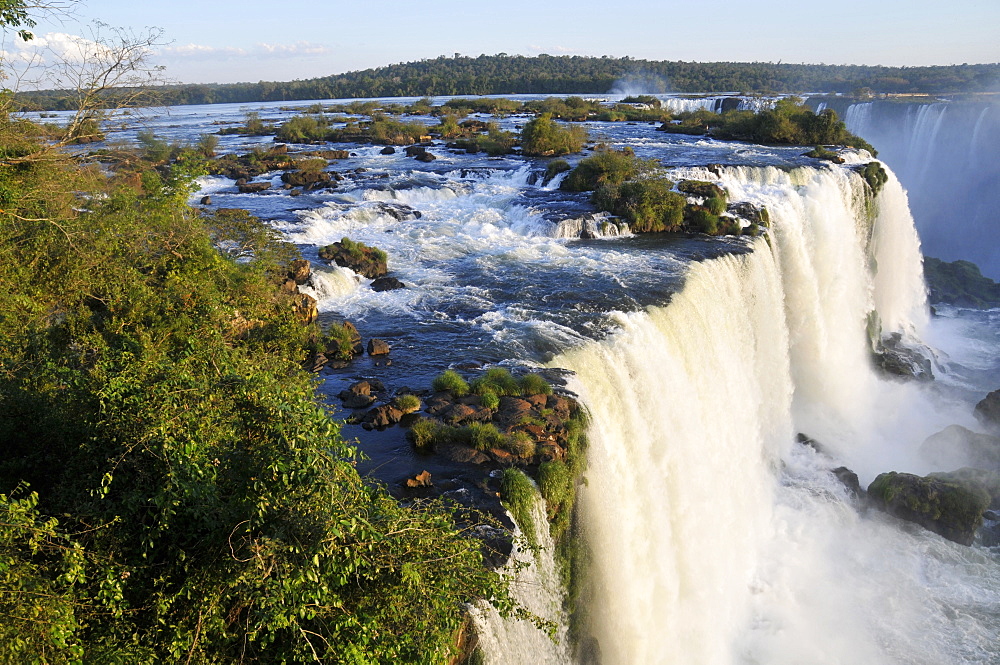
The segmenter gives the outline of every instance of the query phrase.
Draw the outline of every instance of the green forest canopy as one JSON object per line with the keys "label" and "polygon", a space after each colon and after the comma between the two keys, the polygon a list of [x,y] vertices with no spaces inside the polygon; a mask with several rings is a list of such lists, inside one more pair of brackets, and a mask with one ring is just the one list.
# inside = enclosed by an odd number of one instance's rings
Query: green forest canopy
{"label": "green forest canopy", "polygon": [[[646,92],[849,93],[866,87],[875,93],[912,94],[945,94],[1000,91],[1000,63],[917,67],[812,64],[658,61],[625,58],[543,55],[532,57],[502,54],[493,55],[442,57],[311,79],[276,82],[177,85],[163,87],[164,104],[238,103],[288,100],[412,96],[519,94],[605,94],[619,81],[633,79]],[[60,91],[39,91],[18,95],[27,109],[71,109],[69,97]]]}

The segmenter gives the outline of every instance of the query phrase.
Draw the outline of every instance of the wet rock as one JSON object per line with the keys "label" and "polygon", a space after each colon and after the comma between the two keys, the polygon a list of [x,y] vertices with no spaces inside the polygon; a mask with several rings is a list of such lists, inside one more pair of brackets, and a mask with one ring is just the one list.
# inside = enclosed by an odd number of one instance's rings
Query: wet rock
{"label": "wet rock", "polygon": [[993,510],[1000,510],[1000,472],[968,467],[949,472],[930,473],[928,477],[940,479],[949,482],[959,484],[973,489],[978,488],[987,492],[990,496],[989,508]]}
{"label": "wet rock", "polygon": [[392,218],[398,221],[403,221],[419,219],[423,216],[421,212],[407,205],[399,203],[383,202],[379,202],[376,207],[379,212]]}
{"label": "wet rock", "polygon": [[1000,390],[995,390],[987,395],[984,399],[977,403],[974,412],[978,420],[986,426],[992,429],[1000,429]]}
{"label": "wet rock", "polygon": [[380,151],[381,156],[382,155],[391,155],[395,154],[396,151],[394,147],[388,146],[384,148]]}
{"label": "wet rock", "polygon": [[455,403],[442,410],[439,415],[445,422],[456,425],[466,424],[472,422],[485,422],[490,420],[492,413],[489,409],[479,406],[459,403]]}
{"label": "wet rock", "polygon": [[972,545],[977,529],[982,525],[983,514],[990,503],[990,495],[980,488],[970,488],[958,483],[950,482],[938,478],[922,477],[906,473],[889,472],[879,475],[868,487],[870,504],[901,519],[915,523],[948,539],[963,545]]}
{"label": "wet rock", "polygon": [[678,183],[677,188],[680,192],[693,196],[705,199],[712,198],[720,198],[724,200],[727,196],[725,190],[718,185],[707,181],[685,180]]}
{"label": "wet rock", "polygon": [[399,422],[404,414],[398,409],[391,405],[384,405],[371,410],[361,420],[362,427],[366,429],[383,428]]}
{"label": "wet rock", "polygon": [[406,479],[406,486],[410,488],[419,488],[430,487],[434,484],[431,479],[432,474],[426,470],[424,470],[413,478]]}
{"label": "wet rock", "polygon": [[889,376],[909,379],[911,378],[924,381],[933,380],[932,362],[916,349],[905,345],[899,333],[894,333],[882,339],[878,349],[873,352],[873,359],[877,368]]}
{"label": "wet rock", "polygon": [[920,446],[920,454],[929,462],[939,468],[973,467],[990,470],[1000,470],[1000,437],[975,432],[959,425],[952,425],[926,439]]}
{"label": "wet rock", "polygon": [[389,354],[391,349],[390,345],[385,340],[374,338],[369,341],[367,348],[368,354],[373,356]]}
{"label": "wet rock", "polygon": [[842,483],[855,498],[861,498],[864,494],[864,490],[860,487],[859,476],[847,467],[839,467],[832,470],[833,475]]}
{"label": "wet rock", "polygon": [[303,171],[299,171],[287,172],[282,174],[281,179],[283,182],[292,187],[300,187],[315,188],[315,185],[327,183],[331,182],[331,175],[323,171]]}
{"label": "wet rock", "polygon": [[477,464],[483,464],[489,462],[490,458],[482,452],[470,447],[451,444],[443,444],[438,447],[437,452],[447,459],[455,462]]}
{"label": "wet rock", "polygon": [[321,259],[332,262],[339,266],[346,267],[370,279],[375,279],[386,275],[388,271],[385,253],[358,243],[335,242],[319,249],[318,254]]}
{"label": "wet rock", "polygon": [[405,289],[405,284],[401,281],[394,277],[385,276],[377,279],[372,282],[371,287],[373,291],[379,292],[402,289]]}
{"label": "wet rock", "polygon": [[200,204],[205,206],[210,205],[211,205],[212,201],[211,197],[207,195],[204,195],[200,200]]}
{"label": "wet rock", "polygon": [[258,182],[256,183],[246,183],[237,185],[238,191],[243,194],[252,193],[258,193],[267,190],[271,188],[271,182]]}

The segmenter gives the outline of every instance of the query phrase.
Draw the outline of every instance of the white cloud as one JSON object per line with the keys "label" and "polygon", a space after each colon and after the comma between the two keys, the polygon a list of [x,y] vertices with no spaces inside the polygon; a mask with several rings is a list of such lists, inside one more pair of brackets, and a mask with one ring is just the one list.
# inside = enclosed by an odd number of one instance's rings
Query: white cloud
{"label": "white cloud", "polygon": [[223,59],[236,58],[292,58],[304,56],[322,55],[330,53],[331,49],[326,46],[301,41],[290,44],[279,44],[259,43],[249,48],[229,47],[219,47],[192,43],[184,45],[166,47],[159,50],[159,54],[165,58],[174,59],[199,58],[212,57]]}

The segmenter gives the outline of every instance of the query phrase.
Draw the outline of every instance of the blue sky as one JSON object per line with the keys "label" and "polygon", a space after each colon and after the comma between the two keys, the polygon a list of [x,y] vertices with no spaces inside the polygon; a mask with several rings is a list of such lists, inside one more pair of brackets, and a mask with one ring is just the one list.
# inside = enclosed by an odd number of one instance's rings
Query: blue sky
{"label": "blue sky", "polygon": [[[652,1],[640,0],[507,0],[501,3],[446,0],[405,1],[259,0],[83,0],[76,9],[77,18],[84,23],[93,19],[138,30],[151,26],[162,28],[168,42],[155,56],[170,78],[183,82],[223,82],[302,79],[455,53],[473,56],[485,53],[607,55],[662,60],[713,61],[771,61],[846,64],[922,65],[1000,62],[1000,0],[841,0],[837,2],[714,0]],[[55,45],[59,35],[83,34],[76,22],[44,23],[35,32]]]}

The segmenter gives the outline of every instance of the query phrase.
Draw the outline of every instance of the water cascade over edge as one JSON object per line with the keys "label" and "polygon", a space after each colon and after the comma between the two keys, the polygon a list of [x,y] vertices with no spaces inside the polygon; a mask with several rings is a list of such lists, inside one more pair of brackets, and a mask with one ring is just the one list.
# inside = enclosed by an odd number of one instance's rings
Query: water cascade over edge
{"label": "water cascade over edge", "polygon": [[[951,417],[915,386],[880,380],[870,367],[869,313],[876,307],[883,331],[916,337],[926,320],[919,247],[900,184],[893,177],[871,208],[860,178],[846,169],[727,168],[722,181],[734,197],[766,204],[773,223],[770,242],[758,240],[753,254],[726,257],[693,265],[683,290],[666,307],[620,316],[621,332],[570,351],[552,361],[577,373],[576,387],[591,411],[589,469],[581,500],[585,540],[592,557],[584,623],[596,640],[603,665],[638,663],[943,663],[971,653],[979,663],[996,657],[994,621],[975,618],[1000,597],[995,564],[970,573],[985,557],[929,534],[910,532],[879,515],[860,516],[829,470],[844,463],[858,471],[864,486],[881,470],[919,470],[915,454],[899,441],[920,440]],[[829,456],[792,442],[799,431],[819,440]]]}

